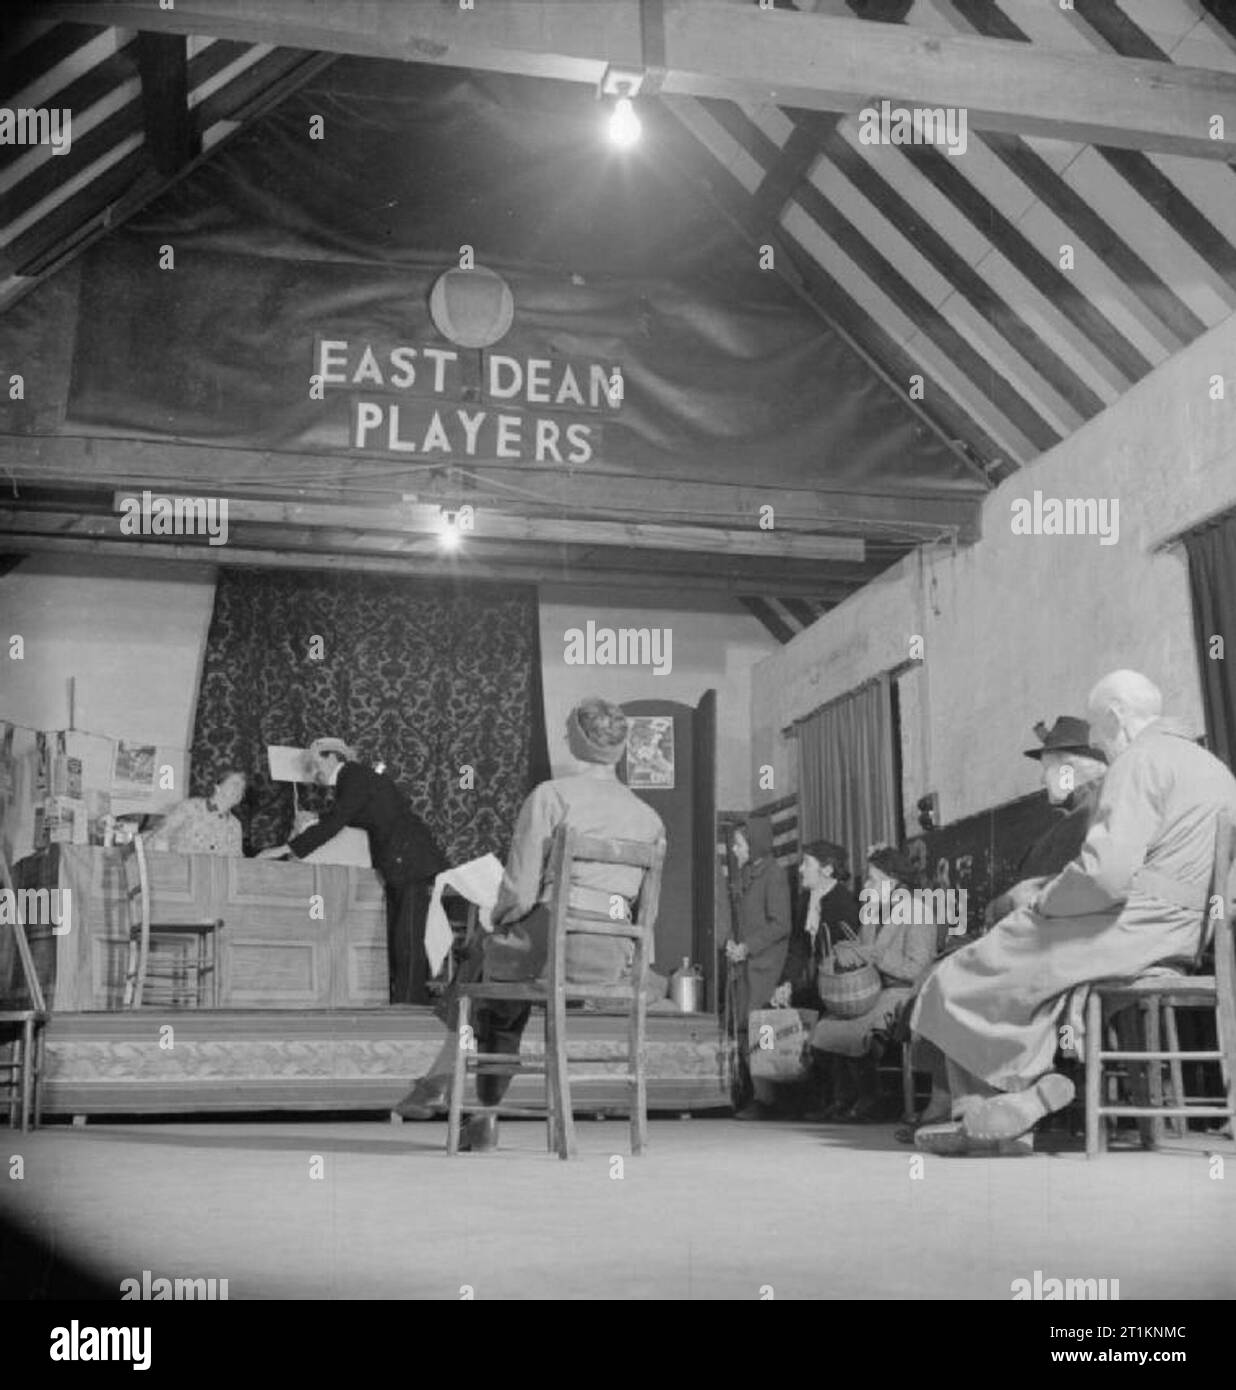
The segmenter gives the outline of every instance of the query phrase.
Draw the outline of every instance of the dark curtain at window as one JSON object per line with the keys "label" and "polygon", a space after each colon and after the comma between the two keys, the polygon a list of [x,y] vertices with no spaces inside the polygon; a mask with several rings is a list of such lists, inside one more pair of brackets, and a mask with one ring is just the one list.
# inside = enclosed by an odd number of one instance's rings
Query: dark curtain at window
{"label": "dark curtain at window", "polygon": [[1183,537],[1188,556],[1195,631],[1209,748],[1229,766],[1236,768],[1236,586],[1236,512],[1233,511]]}
{"label": "dark curtain at window", "polygon": [[[314,737],[337,736],[352,744],[365,763],[383,762],[454,863],[491,851],[504,858],[520,802],[532,786],[550,775],[544,723],[537,597],[532,587],[474,588],[374,575],[223,569],[219,577],[200,687],[191,757],[193,794],[205,796],[225,769],[240,768],[252,776],[250,795],[240,809],[248,851],[284,842],[292,825],[293,804],[290,784],[270,782],[265,748],[272,743],[305,747]],[[301,806],[317,810],[325,793],[301,788]]]}
{"label": "dark curtain at window", "polygon": [[874,843],[895,843],[897,836],[897,797],[894,782],[893,736],[889,677],[885,674],[796,722],[798,756],[800,845],[822,837],[847,848],[852,871],[861,876],[868,847]]}

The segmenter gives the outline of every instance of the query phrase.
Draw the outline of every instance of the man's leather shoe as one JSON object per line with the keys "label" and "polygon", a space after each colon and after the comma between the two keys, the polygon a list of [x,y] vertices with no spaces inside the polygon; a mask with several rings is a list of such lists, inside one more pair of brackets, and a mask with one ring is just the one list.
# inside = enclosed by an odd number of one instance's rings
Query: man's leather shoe
{"label": "man's leather shoe", "polygon": [[497,1149],[499,1136],[498,1125],[498,1118],[496,1114],[476,1115],[468,1121],[461,1135],[459,1148],[461,1152],[485,1152]]}
{"label": "man's leather shoe", "polygon": [[1048,1072],[1031,1087],[1024,1091],[1004,1093],[985,1099],[968,1111],[963,1122],[967,1134],[977,1140],[1011,1140],[1029,1133],[1042,1118],[1067,1106],[1074,1099],[1075,1089],[1073,1082],[1059,1072]]}
{"label": "man's leather shoe", "polygon": [[939,1156],[960,1156],[1012,1157],[1032,1155],[1034,1148],[1033,1133],[1007,1139],[981,1139],[968,1134],[961,1120],[921,1126],[913,1133],[913,1143],[918,1150]]}
{"label": "man's leather shoe", "polygon": [[393,1109],[393,1113],[404,1119],[417,1120],[431,1119],[444,1108],[447,1086],[444,1080],[421,1077]]}

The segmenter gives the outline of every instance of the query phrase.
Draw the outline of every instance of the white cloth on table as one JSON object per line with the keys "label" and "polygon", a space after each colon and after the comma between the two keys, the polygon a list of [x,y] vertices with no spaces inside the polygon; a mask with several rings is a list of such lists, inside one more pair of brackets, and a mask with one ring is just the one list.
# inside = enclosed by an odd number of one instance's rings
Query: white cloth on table
{"label": "white cloth on table", "polygon": [[425,933],[425,950],[432,974],[437,974],[450,951],[453,935],[442,901],[443,890],[448,886],[481,909],[480,919],[483,930],[492,931],[491,915],[503,878],[503,865],[491,852],[481,857],[447,869],[437,875],[427,913]]}

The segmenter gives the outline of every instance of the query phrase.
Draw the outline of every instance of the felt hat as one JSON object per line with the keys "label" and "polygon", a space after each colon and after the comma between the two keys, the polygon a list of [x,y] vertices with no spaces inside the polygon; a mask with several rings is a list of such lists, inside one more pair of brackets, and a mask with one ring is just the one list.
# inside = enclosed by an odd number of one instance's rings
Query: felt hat
{"label": "felt hat", "polygon": [[1025,750],[1024,756],[1040,761],[1045,752],[1074,752],[1105,763],[1107,759],[1106,755],[1090,743],[1090,727],[1086,720],[1070,716],[1060,716],[1049,730],[1043,720],[1034,725],[1034,731],[1043,744],[1040,748]]}

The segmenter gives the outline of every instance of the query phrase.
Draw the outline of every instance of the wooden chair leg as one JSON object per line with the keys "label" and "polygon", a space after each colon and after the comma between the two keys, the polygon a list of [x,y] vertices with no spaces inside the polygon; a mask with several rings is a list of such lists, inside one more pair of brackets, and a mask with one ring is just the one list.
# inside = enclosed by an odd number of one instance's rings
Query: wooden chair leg
{"label": "wooden chair leg", "polygon": [[34,1046],[35,1023],[33,1018],[26,1018],[22,1028],[21,1111],[21,1130],[26,1133],[31,1126],[33,1098]]}
{"label": "wooden chair leg", "polygon": [[906,1038],[901,1045],[902,1067],[902,1093],[903,1111],[902,1122],[911,1125],[915,1124],[917,1116],[914,1073],[911,1060],[912,1045],[910,1039]]}
{"label": "wooden chair leg", "polygon": [[[1146,1051],[1161,1051],[1161,1036],[1159,1000],[1152,998],[1145,1001],[1144,1017],[1145,1021]],[[1149,1104],[1157,1110],[1163,1107],[1162,1064],[1160,1060],[1152,1060],[1147,1065]],[[1143,1147],[1157,1148],[1162,1140],[1164,1128],[1163,1118],[1156,1116],[1151,1118],[1143,1131]],[[1148,1130],[1149,1144],[1146,1138]]]}
{"label": "wooden chair leg", "polygon": [[565,994],[560,987],[546,1005],[547,1023],[551,1012],[553,1016],[552,1061],[547,1057],[547,1069],[552,1069],[556,1093],[554,1099],[558,1128],[558,1155],[564,1160],[578,1155],[573,1116],[567,1054]]}
{"label": "wooden chair leg", "polygon": [[42,1117],[44,1082],[46,1025],[37,1028],[35,1042],[34,1105],[34,1122],[35,1128],[41,1127]]}
{"label": "wooden chair leg", "polygon": [[[1178,1056],[1173,1056],[1169,1062],[1170,1088],[1170,1104],[1183,1109],[1186,1105],[1186,1097],[1183,1066]],[[1165,999],[1162,1006],[1167,1049],[1179,1054],[1180,1048],[1175,1004]],[[1182,1115],[1169,1117],[1167,1124],[1175,1137],[1184,1137],[1188,1132],[1188,1119]]]}
{"label": "wooden chair leg", "polygon": [[458,1018],[454,1036],[453,1076],[448,1121],[448,1155],[455,1156],[459,1151],[463,1098],[466,1081],[468,1045],[474,1045],[470,1020],[470,999],[465,995],[458,1000]]}
{"label": "wooden chair leg", "polygon": [[1086,1156],[1091,1159],[1098,1157],[1105,1147],[1105,1120],[1099,1115],[1102,1075],[1102,1064],[1098,1054],[1103,1045],[1102,1000],[1098,990],[1091,990],[1086,1004],[1085,1112]]}
{"label": "wooden chair leg", "polygon": [[561,1154],[565,1141],[561,1131],[561,1088],[558,1067],[558,1050],[556,1045],[557,1027],[556,1011],[548,1004],[544,1016],[544,1060],[545,1069],[544,1080],[547,1111],[547,1152]]}
{"label": "wooden chair leg", "polygon": [[[640,984],[635,990],[628,1022],[628,1042],[630,1077],[630,1144],[632,1154],[636,1156],[643,1154],[647,1139],[646,1052],[646,997]],[[641,948],[636,955],[635,977],[640,982],[644,974]]]}

